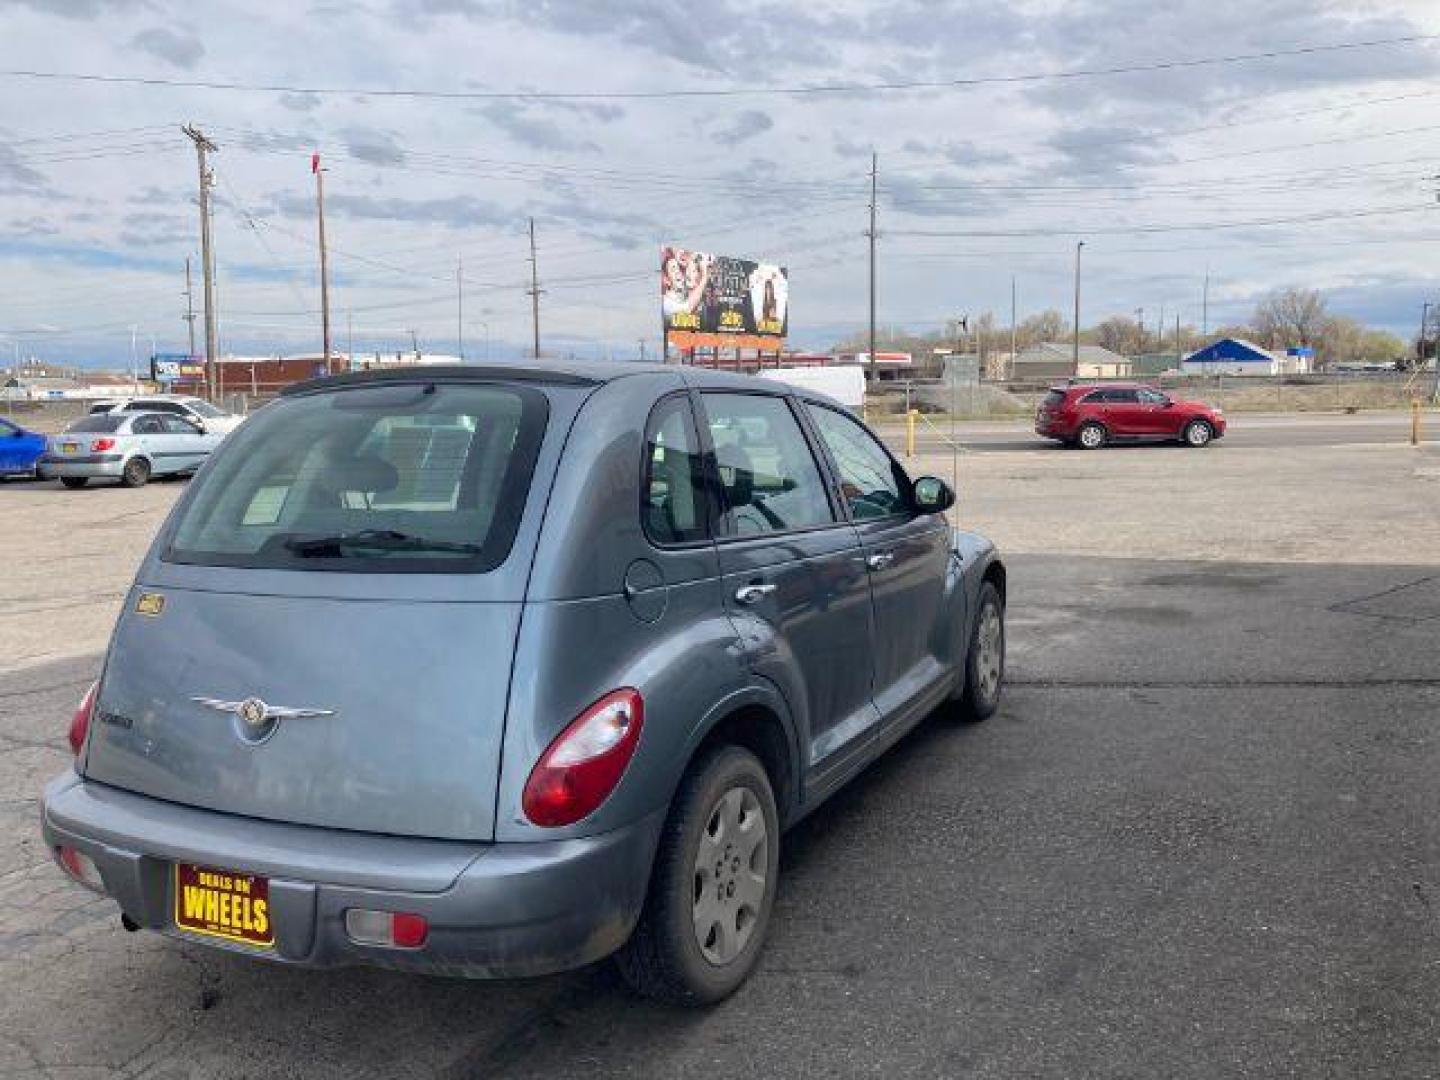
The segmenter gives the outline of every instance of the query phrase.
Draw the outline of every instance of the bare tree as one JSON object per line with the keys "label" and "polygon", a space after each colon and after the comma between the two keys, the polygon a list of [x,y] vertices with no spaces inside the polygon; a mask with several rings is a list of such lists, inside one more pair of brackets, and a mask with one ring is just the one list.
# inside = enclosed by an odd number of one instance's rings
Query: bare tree
{"label": "bare tree", "polygon": [[1315,346],[1320,344],[1325,333],[1328,315],[1325,301],[1318,291],[1292,287],[1274,291],[1258,304],[1253,318],[1254,328],[1266,346],[1275,349],[1291,346]]}
{"label": "bare tree", "polygon": [[1124,316],[1111,316],[1096,326],[1092,332],[1095,343],[1113,352],[1124,355],[1140,351],[1139,344],[1140,334],[1138,324],[1133,320]]}
{"label": "bare tree", "polygon": [[1018,344],[1020,348],[1043,342],[1062,342],[1068,340],[1070,335],[1070,324],[1063,314],[1056,310],[1052,309],[1028,317],[1022,321],[1017,331]]}

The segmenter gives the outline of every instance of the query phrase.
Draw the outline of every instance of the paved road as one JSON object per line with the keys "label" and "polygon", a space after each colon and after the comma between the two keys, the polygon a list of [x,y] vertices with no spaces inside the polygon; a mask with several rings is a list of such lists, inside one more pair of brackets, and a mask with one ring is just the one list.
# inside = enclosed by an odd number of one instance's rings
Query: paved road
{"label": "paved road", "polygon": [[[1305,446],[1342,446],[1356,444],[1407,443],[1410,436],[1410,416],[1402,412],[1348,415],[1336,414],[1285,416],[1235,414],[1229,417],[1229,431],[1216,447],[1257,448]],[[958,426],[960,445],[968,452],[1053,452],[1063,449],[1058,444],[1035,435],[1030,421],[1007,422],[961,422]],[[922,421],[916,436],[919,451],[939,453],[948,450],[948,428],[945,421],[937,421],[939,431]],[[887,422],[881,429],[894,446],[904,446],[903,427]],[[1429,440],[1440,438],[1440,415],[1432,412],[1426,416],[1428,428],[1423,437]],[[1168,447],[1128,447],[1118,449],[1154,452]]]}
{"label": "paved road", "polygon": [[1012,564],[1012,686],[1000,715],[973,729],[929,723],[787,838],[773,943],[751,985],[722,1007],[702,1013],[666,1011],[628,997],[606,966],[537,982],[489,985],[363,971],[295,972],[119,929],[112,907],[69,886],[36,847],[34,793],[39,777],[63,766],[63,722],[97,660],[61,661],[0,677],[0,1072],[7,1075],[596,1077],[1317,1076],[1440,1075],[1440,674],[1432,657],[1440,613],[1440,575],[1426,568],[1190,563],[1026,556]]}

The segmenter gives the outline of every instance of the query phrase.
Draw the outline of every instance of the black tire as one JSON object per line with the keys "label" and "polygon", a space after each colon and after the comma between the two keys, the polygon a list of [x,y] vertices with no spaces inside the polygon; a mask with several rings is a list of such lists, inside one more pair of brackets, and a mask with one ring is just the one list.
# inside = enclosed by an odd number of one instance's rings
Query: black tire
{"label": "black tire", "polygon": [[75,490],[83,488],[88,484],[88,477],[81,477],[65,476],[60,478],[61,483],[65,488]]}
{"label": "black tire", "polygon": [[[999,706],[1004,684],[1005,640],[1004,606],[997,588],[990,582],[984,582],[979,592],[974,626],[969,640],[965,664],[965,675],[958,699],[953,704],[954,718],[963,723],[976,723],[986,720],[996,712]],[[986,624],[987,612],[992,612],[998,621],[998,671],[991,680],[986,678],[984,669],[985,659],[980,648],[982,629]]]}
{"label": "black tire", "polygon": [[136,488],[143,487],[150,478],[151,472],[151,465],[145,458],[135,457],[125,463],[122,471],[121,482],[122,486],[129,488]]}
{"label": "black tire", "polygon": [[1202,448],[1209,445],[1214,437],[1214,429],[1208,422],[1202,419],[1195,419],[1187,423],[1182,431],[1181,440],[1187,447],[1196,448]]}
{"label": "black tire", "polygon": [[[1088,450],[1102,448],[1108,440],[1108,433],[1102,424],[1092,421],[1084,424],[1078,429],[1074,443],[1075,447]],[[1087,438],[1093,440],[1087,443]]]}
{"label": "black tire", "polygon": [[[677,1005],[696,1006],[712,1004],[729,996],[746,980],[762,951],[773,907],[779,870],[779,822],[773,790],[762,763],[749,751],[736,746],[722,746],[695,760],[679,785],[660,838],[646,901],[635,931],[615,957],[620,972],[634,990],[646,997]],[[701,839],[725,794],[737,788],[748,789],[758,802],[766,832],[764,895],[747,940],[730,962],[718,966],[705,956],[694,925],[698,878],[695,868]]]}

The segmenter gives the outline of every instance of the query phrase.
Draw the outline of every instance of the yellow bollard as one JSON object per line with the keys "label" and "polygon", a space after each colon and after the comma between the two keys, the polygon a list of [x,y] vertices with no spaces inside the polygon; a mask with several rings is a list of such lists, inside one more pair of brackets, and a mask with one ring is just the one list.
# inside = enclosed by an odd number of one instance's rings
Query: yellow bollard
{"label": "yellow bollard", "polygon": [[907,458],[913,458],[915,454],[916,423],[918,411],[913,408],[907,412],[906,423],[907,421],[906,440],[906,454]]}
{"label": "yellow bollard", "polygon": [[1413,446],[1418,446],[1420,442],[1421,422],[1421,405],[1418,398],[1412,398],[1411,404],[1412,408],[1412,419],[1410,444]]}

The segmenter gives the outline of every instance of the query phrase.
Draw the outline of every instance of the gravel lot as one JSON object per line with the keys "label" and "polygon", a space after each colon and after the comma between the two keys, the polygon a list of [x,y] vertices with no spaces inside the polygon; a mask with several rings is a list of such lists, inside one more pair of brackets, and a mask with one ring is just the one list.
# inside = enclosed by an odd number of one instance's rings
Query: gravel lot
{"label": "gravel lot", "polygon": [[[183,484],[70,492],[31,483],[0,487],[7,555],[0,568],[0,967],[0,1076],[47,1076],[765,1076],[1433,1076],[1440,1072],[1440,786],[1440,667],[1440,449],[1351,444],[1343,429],[1332,446],[995,452],[962,457],[959,519],[995,537],[1011,558],[1011,689],[1000,715],[974,730],[927,724],[784,841],[784,874],[771,948],[751,985],[710,1013],[666,1012],[627,996],[607,967],[527,983],[479,984],[360,971],[299,973],[119,929],[113,907],[68,884],[39,847],[35,793],[66,761],[63,728],[103,649],[114,611],[146,543]],[[920,467],[948,476],[949,454],[924,458]]]}

